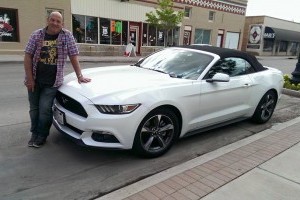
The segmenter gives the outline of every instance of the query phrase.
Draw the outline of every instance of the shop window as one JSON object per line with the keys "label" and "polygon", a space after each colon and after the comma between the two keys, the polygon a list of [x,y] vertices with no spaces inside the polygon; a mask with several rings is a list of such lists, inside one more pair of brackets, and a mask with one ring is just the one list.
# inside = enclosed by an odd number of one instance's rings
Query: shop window
{"label": "shop window", "polygon": [[167,46],[173,46],[173,30],[169,30],[168,32],[167,41]]}
{"label": "shop window", "polygon": [[86,43],[89,43],[98,44],[98,18],[94,17],[88,17],[87,15],[86,20]]}
{"label": "shop window", "polygon": [[122,21],[115,20],[111,20],[111,32],[112,40],[112,44],[119,45],[121,45],[121,40],[122,36],[121,38],[122,32]]}
{"label": "shop window", "polygon": [[272,52],[273,51],[274,41],[272,40],[264,39],[263,51],[268,52]]}
{"label": "shop window", "polygon": [[209,17],[208,18],[210,22],[211,20],[211,22],[215,20],[215,12],[213,11],[209,11]]}
{"label": "shop window", "polygon": [[197,44],[210,44],[210,40],[211,30],[197,29],[195,29],[195,34],[194,43]]}
{"label": "shop window", "polygon": [[105,18],[100,18],[100,44],[110,44],[110,20]]}
{"label": "shop window", "polygon": [[179,27],[176,27],[176,28],[169,31],[168,33],[168,37],[166,38],[167,40],[167,46],[174,46],[178,45],[179,37]]}
{"label": "shop window", "polygon": [[178,27],[174,29],[173,30],[173,46],[179,45],[179,32],[180,28]]}
{"label": "shop window", "polygon": [[158,30],[157,33],[157,46],[164,46],[165,45],[164,42],[165,36],[164,31],[160,30]]}
{"label": "shop window", "polygon": [[286,41],[280,41],[280,45],[279,52],[287,52],[287,50],[288,42]]}
{"label": "shop window", "polygon": [[19,42],[19,37],[18,18],[18,12],[16,9],[0,8],[0,42]]}
{"label": "shop window", "polygon": [[127,44],[128,36],[128,22],[127,21],[123,21],[122,24],[122,44],[125,45]]}
{"label": "shop window", "polygon": [[77,43],[85,43],[85,16],[79,15],[72,15],[72,20],[73,34],[75,39]]}
{"label": "shop window", "polygon": [[298,48],[299,44],[300,43],[294,42],[292,42],[291,45],[291,49],[290,50],[291,54],[295,56],[297,53],[297,51],[299,47]]}
{"label": "shop window", "polygon": [[149,25],[148,38],[148,45],[151,46],[156,46],[156,28],[153,26]]}
{"label": "shop window", "polygon": [[190,18],[192,9],[191,7],[185,7],[184,12],[184,17]]}
{"label": "shop window", "polygon": [[147,44],[148,39],[147,35],[149,34],[147,34],[148,30],[148,24],[144,23],[143,26],[143,34],[142,38],[143,38],[142,42],[142,46],[148,46],[148,42]]}

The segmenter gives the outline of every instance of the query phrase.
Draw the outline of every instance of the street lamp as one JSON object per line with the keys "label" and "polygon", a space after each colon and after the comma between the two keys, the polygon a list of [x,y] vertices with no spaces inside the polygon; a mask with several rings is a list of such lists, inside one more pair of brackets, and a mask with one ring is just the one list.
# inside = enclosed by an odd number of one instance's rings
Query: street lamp
{"label": "street lamp", "polygon": [[295,70],[291,73],[292,75],[291,83],[296,84],[300,83],[300,50],[298,53],[298,62],[297,62]]}

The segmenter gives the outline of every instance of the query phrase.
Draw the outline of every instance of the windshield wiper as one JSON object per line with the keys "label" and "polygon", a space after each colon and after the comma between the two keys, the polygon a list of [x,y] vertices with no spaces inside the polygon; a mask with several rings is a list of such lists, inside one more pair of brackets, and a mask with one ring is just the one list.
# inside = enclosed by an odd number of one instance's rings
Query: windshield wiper
{"label": "windshield wiper", "polygon": [[152,69],[150,70],[156,71],[162,73],[167,74],[169,74],[164,71],[157,69]]}

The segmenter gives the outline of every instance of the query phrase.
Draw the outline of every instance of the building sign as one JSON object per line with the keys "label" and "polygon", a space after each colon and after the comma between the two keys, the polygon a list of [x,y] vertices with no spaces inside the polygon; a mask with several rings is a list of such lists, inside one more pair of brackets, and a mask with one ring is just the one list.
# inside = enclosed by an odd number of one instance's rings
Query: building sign
{"label": "building sign", "polygon": [[265,27],[264,35],[264,39],[275,39],[276,34],[275,34],[274,30],[270,27]]}
{"label": "building sign", "polygon": [[251,25],[250,28],[249,36],[249,40],[248,43],[251,44],[259,44],[261,40],[262,34],[262,25]]}
{"label": "building sign", "polygon": [[17,20],[17,10],[14,9],[0,8],[0,42],[18,42],[19,40],[18,31]]}

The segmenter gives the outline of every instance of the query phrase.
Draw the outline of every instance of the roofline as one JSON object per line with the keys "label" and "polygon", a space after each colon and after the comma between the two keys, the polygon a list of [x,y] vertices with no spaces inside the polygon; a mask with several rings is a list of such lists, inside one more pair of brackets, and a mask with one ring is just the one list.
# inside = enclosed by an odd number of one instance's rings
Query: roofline
{"label": "roofline", "polygon": [[258,17],[271,18],[275,19],[288,22],[298,24],[300,24],[300,22],[296,22],[284,19],[282,19],[270,16],[264,15],[254,15],[252,16],[245,16],[247,20],[247,18],[256,17]]}

